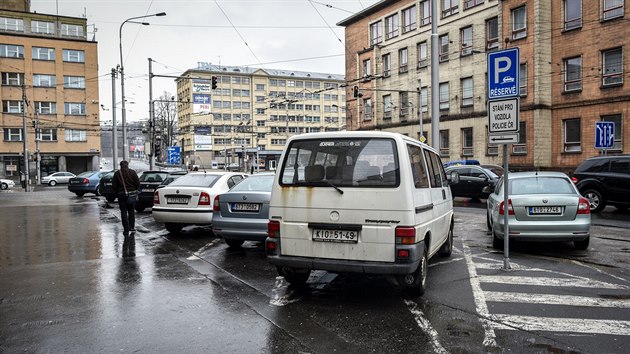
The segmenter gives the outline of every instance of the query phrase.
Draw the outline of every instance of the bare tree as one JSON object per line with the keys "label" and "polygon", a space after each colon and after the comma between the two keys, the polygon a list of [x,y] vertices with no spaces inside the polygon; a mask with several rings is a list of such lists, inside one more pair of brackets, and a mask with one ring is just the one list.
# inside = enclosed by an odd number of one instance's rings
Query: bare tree
{"label": "bare tree", "polygon": [[164,91],[160,97],[154,101],[155,132],[156,136],[156,143],[160,144],[161,148],[161,156],[156,156],[156,160],[163,161],[162,157],[166,154],[167,147],[172,145],[176,135],[177,117],[177,105],[176,96],[166,91]]}

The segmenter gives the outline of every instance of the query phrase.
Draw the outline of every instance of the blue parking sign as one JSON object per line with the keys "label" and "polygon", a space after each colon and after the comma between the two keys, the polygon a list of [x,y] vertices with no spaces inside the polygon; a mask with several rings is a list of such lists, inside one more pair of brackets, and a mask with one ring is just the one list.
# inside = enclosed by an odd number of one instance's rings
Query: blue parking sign
{"label": "blue parking sign", "polygon": [[490,52],[487,57],[488,75],[488,100],[519,96],[519,86],[520,52],[518,47],[499,51]]}
{"label": "blue parking sign", "polygon": [[168,164],[177,165],[175,164],[180,164],[180,147],[178,146],[169,146],[167,149],[167,156]]}
{"label": "blue parking sign", "polygon": [[614,144],[615,126],[614,122],[608,122],[600,121],[596,123],[595,136],[595,148],[602,148],[600,149],[612,148]]}

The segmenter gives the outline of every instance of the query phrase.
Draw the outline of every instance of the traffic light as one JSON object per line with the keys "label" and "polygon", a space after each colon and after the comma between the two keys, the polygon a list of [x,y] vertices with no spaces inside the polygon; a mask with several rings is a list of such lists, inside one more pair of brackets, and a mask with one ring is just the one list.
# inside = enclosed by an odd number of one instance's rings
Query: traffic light
{"label": "traffic light", "polygon": [[217,89],[218,85],[218,77],[216,76],[212,76],[211,81],[212,79],[212,90]]}
{"label": "traffic light", "polygon": [[355,85],[353,88],[353,97],[356,98],[360,97],[359,88],[359,87]]}
{"label": "traffic light", "polygon": [[161,156],[161,144],[155,144],[154,147],[154,156],[157,157]]}

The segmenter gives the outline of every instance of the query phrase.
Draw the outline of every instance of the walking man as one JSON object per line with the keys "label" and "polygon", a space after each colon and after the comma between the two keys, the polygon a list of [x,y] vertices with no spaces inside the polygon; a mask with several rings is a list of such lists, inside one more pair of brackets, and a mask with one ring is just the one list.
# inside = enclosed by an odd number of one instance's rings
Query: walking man
{"label": "walking man", "polygon": [[140,184],[138,176],[135,170],[129,168],[129,162],[124,160],[120,162],[120,169],[114,173],[112,184],[113,189],[117,196],[118,201],[121,214],[121,219],[124,231],[123,233],[126,238],[131,233],[135,233],[135,216],[134,207],[138,197],[138,191]]}

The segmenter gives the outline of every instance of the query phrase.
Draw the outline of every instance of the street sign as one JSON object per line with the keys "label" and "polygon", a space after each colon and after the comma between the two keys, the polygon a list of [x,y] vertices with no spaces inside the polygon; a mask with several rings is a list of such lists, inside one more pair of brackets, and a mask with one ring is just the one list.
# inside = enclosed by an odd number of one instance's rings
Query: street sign
{"label": "street sign", "polygon": [[614,143],[615,126],[614,122],[606,122],[600,121],[596,123],[595,136],[595,148],[605,149],[608,148],[612,148]]}
{"label": "street sign", "polygon": [[519,98],[510,98],[508,99],[488,101],[488,129],[489,133],[518,132],[519,130]]}
{"label": "street sign", "polygon": [[169,146],[167,149],[167,158],[168,164],[177,165],[175,164],[180,164],[180,147],[178,146]]}
{"label": "street sign", "polygon": [[487,57],[488,87],[488,100],[519,96],[519,86],[520,52],[518,47],[499,51],[490,52]]}
{"label": "street sign", "polygon": [[506,133],[498,134],[494,133],[496,134],[489,134],[488,137],[488,143],[489,145],[512,144],[518,144],[519,142],[519,133]]}

